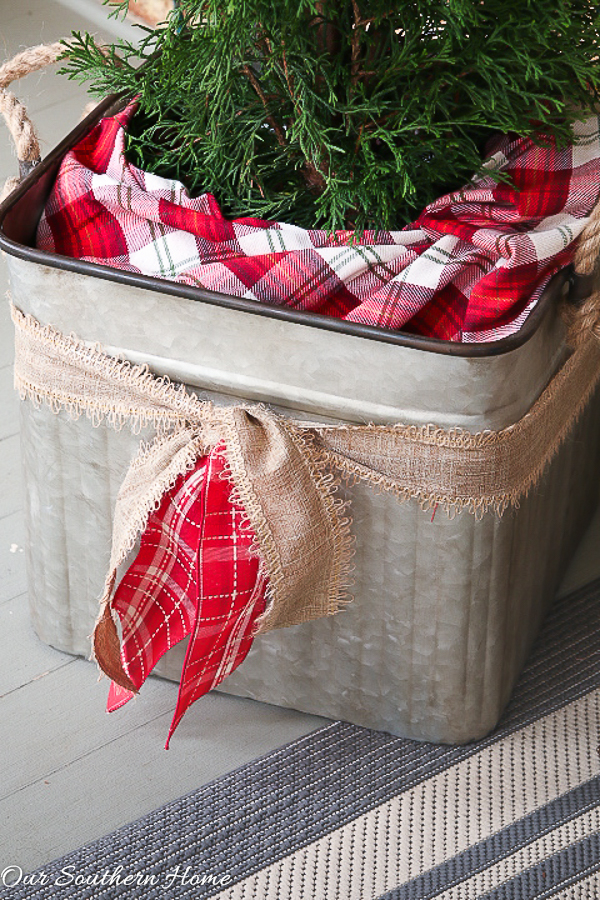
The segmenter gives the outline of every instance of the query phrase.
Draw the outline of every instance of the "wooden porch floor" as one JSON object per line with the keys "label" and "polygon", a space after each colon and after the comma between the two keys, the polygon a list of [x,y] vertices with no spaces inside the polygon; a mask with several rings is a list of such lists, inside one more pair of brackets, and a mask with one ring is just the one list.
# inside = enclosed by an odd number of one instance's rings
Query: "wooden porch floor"
{"label": "wooden porch floor", "polygon": [[[107,682],[98,685],[95,664],[51,649],[38,640],[29,622],[24,554],[26,537],[23,520],[19,449],[18,400],[12,388],[12,329],[6,300],[0,306],[0,868],[18,864],[25,872],[106,833],[320,726],[324,719],[215,693],[189,711],[167,752],[163,749],[176,697],[174,683],[152,678],[134,704],[108,717],[104,711]],[[72,30],[98,31],[96,24],[107,20],[99,0],[28,0],[19,4],[3,0],[0,21],[0,57],[8,59],[19,49],[69,36]],[[46,152],[76,124],[87,99],[83,89],[55,75],[55,69],[41,75],[32,75],[12,88],[25,101],[42,137]],[[16,164],[8,133],[0,124],[0,180],[16,173]],[[6,292],[5,260],[0,261],[1,296]]]}
{"label": "wooden porch floor", "polygon": [[[0,870],[15,864],[28,871],[105,833],[323,724],[323,719],[214,693],[189,711],[167,754],[163,747],[175,700],[175,685],[152,678],[138,701],[113,716],[105,716],[106,683],[99,686],[93,664],[54,650],[38,641],[29,623],[24,555],[26,537],[23,523],[18,430],[18,401],[12,389],[12,332],[6,301],[0,306],[0,702]],[[73,29],[97,31],[97,23],[106,19],[99,0],[23,0],[21,4],[4,1],[0,23],[0,51],[5,59],[24,47],[68,36]],[[25,99],[48,150],[75,125],[86,100],[83,90],[51,72],[30,76],[14,88],[18,96]],[[595,552],[600,534],[600,520],[597,516],[561,588],[561,594],[600,576],[600,563]],[[16,164],[6,130],[0,129],[0,179],[16,173]],[[4,292],[7,278],[1,261],[0,280]]]}

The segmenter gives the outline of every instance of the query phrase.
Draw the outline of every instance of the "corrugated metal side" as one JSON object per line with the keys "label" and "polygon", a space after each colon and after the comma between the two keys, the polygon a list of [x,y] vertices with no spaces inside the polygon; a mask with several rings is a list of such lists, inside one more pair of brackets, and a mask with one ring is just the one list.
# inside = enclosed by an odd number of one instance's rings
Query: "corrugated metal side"
{"label": "corrugated metal side", "polygon": [[413,503],[400,504],[361,485],[351,489],[357,543],[356,601],[341,615],[259,637],[245,662],[222,686],[226,691],[414,738],[445,742],[463,742],[483,736],[497,723],[554,596],[569,559],[594,508],[600,450],[600,410],[598,393],[538,487],[514,510],[499,518],[491,512],[479,520],[465,513],[451,520],[439,510],[433,519]]}
{"label": "corrugated metal side", "polygon": [[[500,518],[490,512],[480,520],[464,513],[450,520],[442,510],[433,515],[361,484],[349,488],[356,538],[355,600],[339,615],[259,637],[244,665],[225,682],[226,691],[419,739],[458,743],[483,736],[497,723],[575,545],[591,515],[597,485],[600,448],[600,407],[597,395],[540,484],[520,505]],[[26,489],[26,513],[29,532],[28,561],[32,618],[40,639],[69,652],[86,655],[110,550],[110,524],[118,487],[141,436],[111,430],[25,403],[22,407],[22,442]],[[179,646],[162,662],[159,672],[178,680],[183,655]]]}

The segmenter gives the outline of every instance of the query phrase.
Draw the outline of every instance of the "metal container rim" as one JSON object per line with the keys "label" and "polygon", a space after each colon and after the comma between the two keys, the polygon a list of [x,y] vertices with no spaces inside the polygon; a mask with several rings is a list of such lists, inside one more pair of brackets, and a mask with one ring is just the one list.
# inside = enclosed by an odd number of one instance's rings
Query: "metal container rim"
{"label": "metal container rim", "polygon": [[446,355],[473,358],[491,357],[514,351],[530,340],[561,293],[563,286],[568,281],[567,270],[563,270],[555,275],[518,332],[507,337],[484,343],[459,343],[345,321],[324,315],[264,304],[259,301],[237,297],[154,277],[124,271],[107,266],[43,251],[14,239],[11,235],[11,220],[15,214],[22,215],[27,203],[27,195],[47,173],[58,166],[66,153],[81,140],[102,117],[114,114],[125,106],[130,99],[113,95],[104,100],[85,118],[24,178],[20,184],[0,205],[0,248],[9,255],[40,265],[107,280],[176,297],[285,321],[306,327],[346,334],[353,337]]}

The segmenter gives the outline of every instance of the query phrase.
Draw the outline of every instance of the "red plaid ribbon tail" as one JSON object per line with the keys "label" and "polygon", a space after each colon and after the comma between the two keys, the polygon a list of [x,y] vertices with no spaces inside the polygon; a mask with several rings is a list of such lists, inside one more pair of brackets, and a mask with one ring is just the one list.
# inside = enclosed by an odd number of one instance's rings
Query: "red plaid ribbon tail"
{"label": "red plaid ribbon tail", "polygon": [[[265,579],[259,570],[261,563],[253,550],[254,534],[248,526],[243,507],[232,501],[232,487],[226,475],[226,463],[220,447],[197,461],[193,470],[179,477],[175,484],[164,496],[158,509],[150,515],[138,552],[117,588],[111,604],[119,616],[122,632],[120,657],[123,668],[135,691],[139,689],[164,653],[185,637],[190,637],[182,672],[177,704],[166,745],[190,704],[216,686],[242,662],[251,646],[255,625],[265,606]],[[106,708],[111,711],[124,705],[134,693],[112,682]]]}

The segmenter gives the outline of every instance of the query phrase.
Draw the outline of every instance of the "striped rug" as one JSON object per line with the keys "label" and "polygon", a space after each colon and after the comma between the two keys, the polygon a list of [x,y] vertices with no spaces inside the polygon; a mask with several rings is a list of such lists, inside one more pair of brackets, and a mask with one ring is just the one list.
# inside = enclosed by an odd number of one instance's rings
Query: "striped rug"
{"label": "striped rug", "polygon": [[340,723],[328,725],[126,827],[43,868],[45,883],[34,880],[2,889],[3,898],[145,898],[217,898],[221,900],[403,900],[543,900],[598,900],[600,887],[600,581],[556,603],[499,728],[485,740],[460,747],[422,744]]}

